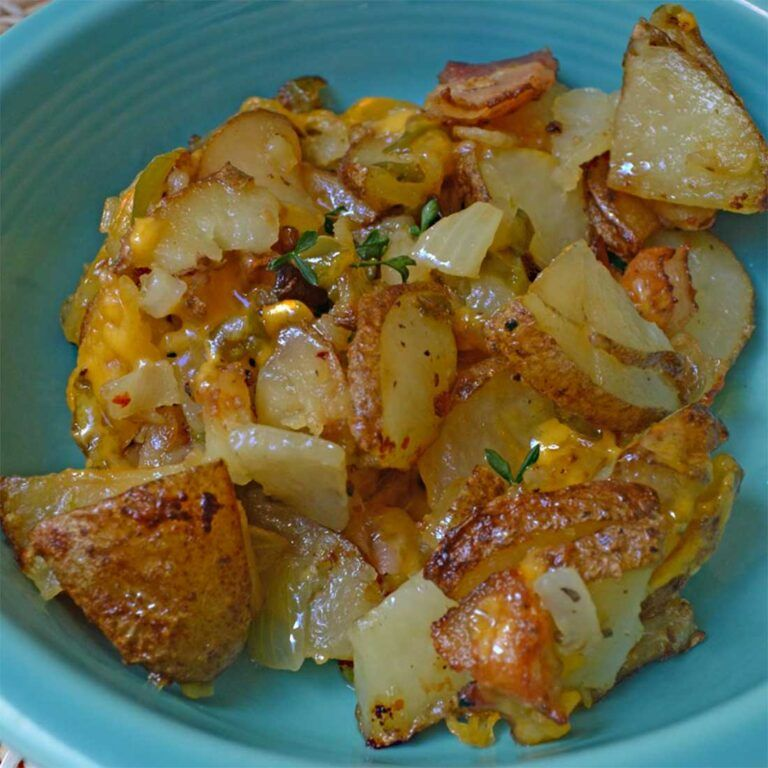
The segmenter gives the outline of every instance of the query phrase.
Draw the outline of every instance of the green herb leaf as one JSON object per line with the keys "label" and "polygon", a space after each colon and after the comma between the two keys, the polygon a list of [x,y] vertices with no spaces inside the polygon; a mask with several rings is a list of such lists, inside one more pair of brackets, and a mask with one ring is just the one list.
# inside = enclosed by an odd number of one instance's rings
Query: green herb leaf
{"label": "green herb leaf", "polygon": [[437,199],[435,198],[430,198],[421,210],[420,219],[420,225],[414,225],[408,230],[413,237],[417,237],[427,229],[437,222],[442,216]]}
{"label": "green herb leaf", "polygon": [[423,232],[437,222],[441,216],[441,212],[436,198],[431,198],[424,206],[421,211],[420,226],[421,232]]}
{"label": "green herb leaf", "polygon": [[522,463],[517,473],[513,477],[509,463],[497,452],[492,449],[485,449],[485,460],[493,470],[510,484],[518,484],[522,483],[525,471],[538,461],[540,454],[540,444],[536,443],[529,451]]}
{"label": "green herb leaf", "polygon": [[314,271],[310,265],[296,253],[293,257],[293,262],[303,278],[306,282],[314,286],[318,286],[318,279]]}
{"label": "green herb leaf", "polygon": [[485,460],[496,473],[509,483],[513,482],[510,465],[499,453],[492,449],[485,449]]}
{"label": "green herb leaf", "polygon": [[334,225],[341,213],[345,212],[348,209],[344,206],[340,205],[325,214],[324,223],[324,229],[325,233],[332,236],[334,233]]}
{"label": "green herb leaf", "polygon": [[318,237],[318,233],[312,229],[301,234],[294,249],[293,253],[301,253],[313,247],[317,243]]}
{"label": "green herb leaf", "polygon": [[313,230],[308,230],[301,234],[294,249],[273,259],[268,263],[267,268],[272,271],[275,271],[287,263],[292,262],[296,267],[305,281],[310,284],[316,286],[318,285],[318,279],[313,269],[299,254],[310,249],[317,243],[318,237],[318,233]]}
{"label": "green herb leaf", "polygon": [[281,255],[269,261],[267,266],[268,270],[275,271],[285,264],[289,263],[293,255],[292,251]]}
{"label": "green herb leaf", "polygon": [[364,261],[378,260],[382,257],[389,245],[389,237],[382,234],[377,228],[369,233],[365,240],[360,244],[356,246],[356,250],[359,257]]}
{"label": "green herb leaf", "polygon": [[403,284],[408,281],[410,275],[408,267],[417,264],[412,258],[406,255],[390,258],[392,259],[378,260],[368,260],[349,265],[353,268],[365,268],[379,266],[384,266],[392,268],[400,274]]}
{"label": "green herb leaf", "polygon": [[540,454],[540,444],[536,443],[529,451],[522,463],[517,473],[514,478],[514,483],[522,483],[524,474],[527,470],[538,461]]}
{"label": "green herb leaf", "polygon": [[615,254],[608,252],[608,259],[611,265],[617,269],[623,274],[629,264],[621,258]]}

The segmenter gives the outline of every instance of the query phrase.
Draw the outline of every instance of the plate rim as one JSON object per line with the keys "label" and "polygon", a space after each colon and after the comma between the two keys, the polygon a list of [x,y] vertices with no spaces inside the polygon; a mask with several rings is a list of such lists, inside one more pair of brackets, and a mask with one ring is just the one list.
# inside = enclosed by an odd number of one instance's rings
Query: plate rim
{"label": "plate rim", "polygon": [[[712,750],[722,752],[725,741],[732,747],[728,755],[730,764],[761,765],[760,756],[744,752],[754,741],[746,735],[762,732],[768,719],[764,713],[768,700],[768,677],[732,698],[681,720],[646,733],[603,744],[582,746],[556,755],[536,757],[540,766],[627,764],[627,753],[631,750],[633,764],[650,764],[664,752],[664,761],[682,765],[695,764]],[[266,748],[241,744],[145,707],[90,676],[75,671],[63,657],[51,655],[48,662],[65,677],[70,676],[87,685],[89,693],[100,690],[109,703],[118,704],[126,726],[144,729],[144,734],[174,732],[183,736],[168,764],[185,764],[193,755],[227,749],[227,765],[311,766],[329,768],[335,764],[324,757],[308,759],[303,756],[272,751]],[[142,0],[102,0],[91,2],[72,0],[54,0],[48,5],[4,33],[0,39],[0,100],[48,48],[66,40],[71,34],[99,24],[100,20],[126,7],[141,4]],[[95,768],[99,765],[82,747],[75,747],[48,731],[17,708],[8,694],[8,673],[6,669],[0,689],[0,731],[16,750],[43,766],[62,765]],[[24,659],[13,658],[15,683],[34,680],[34,653],[37,639],[5,617],[2,646],[15,645],[26,643]],[[768,0],[731,0],[733,5],[753,15],[755,22],[768,28]],[[669,752],[670,744],[696,745],[695,751]],[[276,5],[275,0],[257,0],[264,5]],[[10,661],[0,647],[0,660]],[[764,757],[768,759],[768,740],[766,736]]]}

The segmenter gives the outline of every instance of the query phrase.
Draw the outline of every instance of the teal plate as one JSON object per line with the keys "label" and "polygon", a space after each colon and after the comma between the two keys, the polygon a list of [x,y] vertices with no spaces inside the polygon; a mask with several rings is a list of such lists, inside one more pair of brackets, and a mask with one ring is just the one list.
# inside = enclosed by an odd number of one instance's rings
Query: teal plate
{"label": "teal plate", "polygon": [[[151,156],[208,130],[234,111],[247,94],[270,94],[288,77],[319,72],[331,82],[339,105],[371,93],[421,100],[447,58],[487,61],[550,46],[561,62],[561,76],[567,84],[614,89],[620,85],[622,54],[635,19],[653,11],[654,0],[646,2],[159,2],[87,2],[59,0],[0,40],[2,131],[2,472],[36,474],[83,463],[71,439],[63,388],[76,356],[58,329],[58,308],[100,243],[97,225],[103,199],[121,189]],[[396,765],[495,766],[534,761],[540,765],[765,765],[768,760],[766,709],[766,575],[766,434],[766,217],[719,216],[716,232],[732,245],[753,276],[759,299],[759,328],[718,399],[717,410],[731,428],[730,450],[746,468],[746,480],[721,548],[687,590],[709,639],[688,655],[650,667],[623,684],[593,710],[576,714],[572,734],[561,742],[521,749],[500,728],[497,746],[484,751],[462,746],[440,725],[403,746],[377,752],[365,748],[355,726],[353,696],[332,664],[292,674],[260,670],[243,658],[218,680],[214,699],[199,703],[151,687],[141,669],[124,667],[111,647],[64,601],[43,602],[18,570],[6,545],[2,549],[2,633],[0,637],[0,738],[45,767],[108,765],[137,766]],[[768,105],[765,76],[768,50],[768,13],[749,2],[692,2],[707,37],[764,131]]]}

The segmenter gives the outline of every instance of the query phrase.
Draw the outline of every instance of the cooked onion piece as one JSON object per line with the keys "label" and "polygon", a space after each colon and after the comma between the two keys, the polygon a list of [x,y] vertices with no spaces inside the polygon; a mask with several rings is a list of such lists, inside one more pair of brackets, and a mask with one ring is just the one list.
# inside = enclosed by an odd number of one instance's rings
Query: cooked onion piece
{"label": "cooked onion piece", "polygon": [[531,439],[540,424],[553,416],[552,403],[524,384],[514,380],[509,370],[501,370],[475,391],[465,400],[456,404],[444,420],[437,438],[420,459],[419,470],[426,486],[431,509],[447,508],[475,466],[485,463],[484,455],[485,449],[493,449],[506,458],[513,465],[519,465],[529,448]]}
{"label": "cooked onion piece", "polygon": [[[359,621],[349,634],[353,652],[359,724],[367,743],[372,746],[381,747],[407,740],[416,732],[438,721],[457,706],[458,691],[471,680],[468,674],[451,670],[434,649],[429,626],[455,604],[419,572]],[[385,659],[396,660],[396,663],[381,663]]]}
{"label": "cooked onion piece", "polygon": [[[363,558],[357,548],[343,537],[267,498],[257,486],[249,485],[240,494],[250,521],[279,537],[283,546],[269,565],[260,569],[264,601],[251,627],[247,649],[254,660],[270,668],[298,670],[307,658],[321,664],[330,659],[352,660],[352,647],[346,634],[357,620],[376,606],[382,598],[375,571]],[[255,553],[259,567],[259,552]]]}
{"label": "cooked onion piece", "polygon": [[581,177],[581,166],[610,149],[614,114],[618,98],[617,94],[607,94],[595,88],[583,88],[571,90],[557,97],[553,105],[553,114],[557,129],[552,134],[552,153],[560,165],[552,174],[565,191],[575,190]]}
{"label": "cooked onion piece", "polygon": [[502,217],[502,212],[491,204],[484,202],[476,202],[467,208],[444,218],[428,229],[421,235],[414,248],[414,256],[417,261],[421,261],[445,274],[462,277],[478,278],[483,260],[493,241]]}
{"label": "cooked onion piece", "polygon": [[488,150],[480,163],[480,168],[493,202],[504,210],[523,210],[532,222],[534,232],[529,250],[538,267],[544,267],[558,255],[564,247],[586,236],[587,222],[582,206],[581,192],[578,188],[566,193],[553,176],[559,165],[552,155],[535,149]]}

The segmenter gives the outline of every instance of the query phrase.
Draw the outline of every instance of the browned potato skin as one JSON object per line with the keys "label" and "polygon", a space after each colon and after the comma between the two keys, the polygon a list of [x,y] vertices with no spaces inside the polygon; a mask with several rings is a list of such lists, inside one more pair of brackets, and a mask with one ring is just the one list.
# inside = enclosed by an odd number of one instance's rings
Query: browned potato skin
{"label": "browned potato skin", "polygon": [[606,183],[609,165],[609,153],[605,153],[589,162],[584,168],[585,188],[585,206],[588,217],[596,233],[605,243],[609,250],[626,259],[632,258],[641,248],[645,240],[661,227],[658,217],[646,202],[628,194],[609,189]]}
{"label": "browned potato skin", "polygon": [[455,146],[453,151],[454,161],[454,171],[445,178],[438,197],[440,209],[445,216],[468,207],[475,202],[490,202],[490,195],[480,170],[477,158],[477,145],[472,141],[464,141]]}
{"label": "browned potato skin", "polygon": [[384,454],[392,449],[382,432],[382,404],[380,386],[380,338],[386,315],[399,299],[406,294],[422,292],[426,295],[432,294],[450,301],[449,292],[441,286],[422,283],[392,285],[367,294],[359,300],[357,316],[357,330],[348,350],[348,378],[353,409],[352,431],[361,449],[367,453]]}
{"label": "browned potato skin", "polygon": [[553,622],[537,596],[514,570],[507,570],[493,575],[469,594],[460,605],[432,624],[433,643],[438,653],[455,670],[469,671],[473,676],[480,699],[513,696],[530,705],[560,724],[567,722],[567,714],[562,710],[559,700],[560,665],[556,654]]}
{"label": "browned potato skin", "polygon": [[590,557],[596,561],[589,566],[597,576],[604,573],[612,574],[619,567],[618,575],[642,561],[660,541],[664,525],[656,492],[644,485],[606,480],[586,483],[548,492],[528,492],[510,488],[505,494],[494,499],[462,524],[450,530],[424,568],[425,577],[435,582],[448,596],[459,599],[481,579],[483,571],[477,568],[490,558],[521,547],[518,559],[532,549],[553,547],[551,561],[556,563],[561,554],[557,547],[596,533],[606,533],[595,538],[595,543],[585,543],[582,548],[564,549],[561,556],[582,565]]}
{"label": "browned potato skin", "polygon": [[521,571],[535,576],[554,568],[573,567],[586,582],[602,579],[618,579],[627,571],[652,565],[660,561],[667,527],[662,520],[642,520],[608,525],[595,532],[584,535],[573,541],[532,550],[521,565]]}
{"label": "browned potato skin", "polygon": [[42,521],[32,533],[33,546],[44,557],[69,595],[117,648],[126,663],[140,663],[161,679],[182,682],[208,682],[232,662],[244,645],[249,622],[252,585],[244,535],[244,518],[224,463],[216,462],[130,489],[119,496]]}
{"label": "browned potato skin", "polygon": [[625,482],[640,482],[653,487],[657,491],[663,506],[672,505],[674,493],[685,490],[696,496],[708,485],[712,478],[712,463],[709,455],[729,437],[725,425],[703,405],[695,404],[685,407],[652,426],[628,444],[617,461],[612,474],[612,478]]}
{"label": "browned potato skin", "polygon": [[617,683],[633,674],[641,668],[655,661],[662,661],[690,650],[705,639],[705,633],[697,628],[692,607],[685,599],[675,596],[650,613],[642,612],[641,617],[644,627],[644,634],[630,652],[617,677]]}
{"label": "browned potato skin", "polygon": [[497,474],[486,466],[478,465],[473,470],[459,494],[450,506],[447,512],[441,515],[437,512],[428,513],[419,523],[422,534],[428,541],[431,548],[438,544],[445,536],[448,531],[478,513],[493,499],[503,494],[507,489],[507,483]]}
{"label": "browned potato skin", "polygon": [[486,325],[490,344],[494,351],[507,357],[511,362],[513,370],[521,375],[527,384],[565,409],[581,416],[595,426],[622,432],[636,433],[666,415],[662,409],[636,406],[623,401],[595,385],[588,376],[571,361],[551,336],[539,328],[534,317],[519,301],[515,300],[498,312]]}

